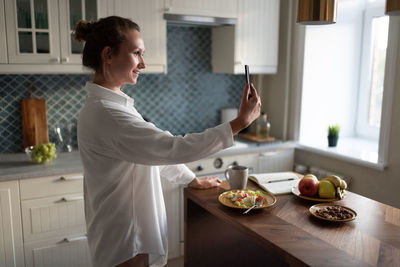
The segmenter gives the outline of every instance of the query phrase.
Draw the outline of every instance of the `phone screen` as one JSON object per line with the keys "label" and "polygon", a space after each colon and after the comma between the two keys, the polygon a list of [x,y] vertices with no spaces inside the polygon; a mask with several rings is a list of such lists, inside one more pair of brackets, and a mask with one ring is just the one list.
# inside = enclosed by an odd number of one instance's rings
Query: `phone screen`
{"label": "phone screen", "polygon": [[249,66],[247,65],[245,65],[245,72],[246,80],[246,84],[250,83],[249,74]]}

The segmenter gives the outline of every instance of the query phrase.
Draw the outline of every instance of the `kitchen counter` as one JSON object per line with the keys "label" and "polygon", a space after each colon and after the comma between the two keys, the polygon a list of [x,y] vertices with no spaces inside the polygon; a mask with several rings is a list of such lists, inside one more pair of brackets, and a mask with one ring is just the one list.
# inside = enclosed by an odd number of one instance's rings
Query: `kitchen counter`
{"label": "kitchen counter", "polygon": [[[73,173],[83,172],[83,166],[81,162],[79,153],[77,150],[70,153],[59,153],[56,159],[47,164],[36,164],[29,159],[25,153],[4,154],[0,154],[0,181],[12,180],[30,178]],[[290,142],[277,142],[262,144],[258,144],[235,139],[235,146],[224,150],[212,155],[212,157],[242,154],[249,153],[253,153],[277,149],[285,147],[294,147],[294,143]]]}
{"label": "kitchen counter", "polygon": [[282,149],[287,148],[296,148],[296,142],[290,141],[283,142],[278,140],[273,142],[263,143],[258,143],[235,137],[235,144],[231,147],[223,150],[209,157],[220,157],[225,156],[242,154],[251,153],[259,153],[267,151]]}
{"label": "kitchen counter", "polygon": [[[226,207],[218,202],[218,195],[229,189],[228,182],[223,182],[222,187],[205,190],[186,188],[184,192],[185,210],[184,222],[185,226],[185,266],[258,266],[262,265],[277,266],[398,266],[400,259],[400,210],[356,194],[349,192],[343,200],[334,203],[350,207],[358,213],[357,217],[353,221],[342,223],[323,221],[312,216],[309,211],[309,207],[316,203],[301,199],[292,194],[282,195],[277,196],[277,202],[271,207],[259,210],[250,211],[247,215],[243,215],[242,210]],[[249,181],[248,188],[253,189],[257,188],[253,182]]]}
{"label": "kitchen counter", "polygon": [[83,172],[83,166],[81,162],[79,153],[78,151],[74,151],[70,153],[59,153],[56,158],[51,162],[47,164],[37,164],[31,161],[25,153],[5,154],[0,154],[0,181],[12,180],[30,178],[57,175],[69,173],[76,173]]}

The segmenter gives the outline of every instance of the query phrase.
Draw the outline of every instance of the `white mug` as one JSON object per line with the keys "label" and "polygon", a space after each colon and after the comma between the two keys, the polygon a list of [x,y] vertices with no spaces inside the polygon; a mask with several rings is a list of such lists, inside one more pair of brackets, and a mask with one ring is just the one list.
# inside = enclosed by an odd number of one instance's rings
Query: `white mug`
{"label": "white mug", "polygon": [[233,165],[228,167],[228,168],[225,172],[225,176],[228,181],[230,185],[231,190],[236,189],[246,189],[248,177],[248,168],[244,166],[238,166]]}

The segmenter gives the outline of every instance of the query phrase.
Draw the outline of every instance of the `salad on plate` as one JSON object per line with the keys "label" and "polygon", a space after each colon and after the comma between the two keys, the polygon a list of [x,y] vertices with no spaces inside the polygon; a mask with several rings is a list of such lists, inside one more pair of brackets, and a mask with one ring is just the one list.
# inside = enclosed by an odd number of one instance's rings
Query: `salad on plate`
{"label": "salad on plate", "polygon": [[263,202],[265,198],[262,192],[257,190],[258,191],[248,190],[239,190],[237,191],[233,191],[229,192],[226,196],[235,206],[243,208],[249,208],[256,204],[258,202]]}

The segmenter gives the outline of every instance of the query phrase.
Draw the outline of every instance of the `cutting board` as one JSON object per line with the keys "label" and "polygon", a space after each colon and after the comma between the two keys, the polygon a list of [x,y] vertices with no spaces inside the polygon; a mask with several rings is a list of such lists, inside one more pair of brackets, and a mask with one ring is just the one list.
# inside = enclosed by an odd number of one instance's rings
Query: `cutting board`
{"label": "cutting board", "polygon": [[21,100],[22,122],[23,138],[24,148],[28,146],[32,146],[37,144],[48,143],[49,141],[47,120],[46,99],[26,98]]}
{"label": "cutting board", "polygon": [[238,136],[242,138],[256,142],[271,142],[275,141],[275,137],[262,138],[258,138],[255,134],[247,133],[240,133]]}

